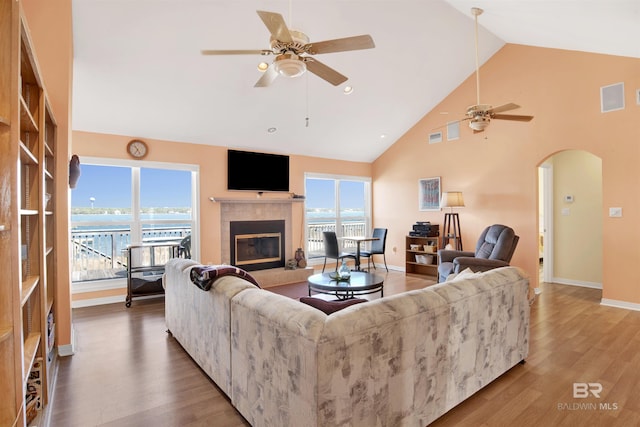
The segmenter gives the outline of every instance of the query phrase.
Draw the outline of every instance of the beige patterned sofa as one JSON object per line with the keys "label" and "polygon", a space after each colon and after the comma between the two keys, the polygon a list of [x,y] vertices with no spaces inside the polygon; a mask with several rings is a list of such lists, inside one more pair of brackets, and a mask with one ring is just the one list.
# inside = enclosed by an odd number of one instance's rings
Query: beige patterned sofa
{"label": "beige patterned sofa", "polygon": [[524,359],[528,353],[529,323],[528,278],[516,267],[506,267],[460,279],[351,306],[329,316],[301,302],[256,287],[238,277],[221,277],[207,293],[190,282],[189,272],[196,262],[178,258],[167,263],[165,276],[166,298],[166,322],[169,330],[191,356],[228,396],[235,407],[254,426],[409,426],[424,427]]}

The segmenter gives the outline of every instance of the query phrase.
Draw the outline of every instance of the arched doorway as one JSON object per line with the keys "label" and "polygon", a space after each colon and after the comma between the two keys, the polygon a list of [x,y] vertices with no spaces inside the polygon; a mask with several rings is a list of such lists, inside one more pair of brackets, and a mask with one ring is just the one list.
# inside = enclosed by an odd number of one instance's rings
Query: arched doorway
{"label": "arched doorway", "polygon": [[543,160],[539,166],[539,218],[541,274],[541,281],[597,288],[602,288],[603,203],[602,198],[602,159],[588,152],[580,150],[566,150],[554,154]]}

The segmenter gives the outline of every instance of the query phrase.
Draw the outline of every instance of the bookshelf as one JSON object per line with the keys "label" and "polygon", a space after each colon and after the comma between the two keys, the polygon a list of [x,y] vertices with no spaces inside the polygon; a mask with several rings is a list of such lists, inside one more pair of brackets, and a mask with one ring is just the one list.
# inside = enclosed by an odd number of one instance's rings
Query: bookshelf
{"label": "bookshelf", "polygon": [[37,61],[20,1],[12,0],[0,0],[0,150],[3,154],[0,158],[0,226],[0,268],[3,273],[0,277],[0,379],[0,425],[33,425],[40,422],[42,407],[48,405],[50,386],[48,371],[52,371],[55,360],[55,257],[56,253],[54,230],[55,208],[54,204],[56,143],[57,128],[40,75]]}

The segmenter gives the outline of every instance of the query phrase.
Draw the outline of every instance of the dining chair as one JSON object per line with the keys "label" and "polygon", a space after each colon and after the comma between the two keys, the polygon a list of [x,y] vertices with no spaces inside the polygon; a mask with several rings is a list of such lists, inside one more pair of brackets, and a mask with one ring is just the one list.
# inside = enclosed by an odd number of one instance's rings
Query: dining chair
{"label": "dining chair", "polygon": [[[383,255],[384,262],[386,271],[388,272],[388,267],[387,267],[385,251],[386,245],[387,228],[374,228],[372,236],[379,239],[371,242],[370,250],[361,251],[360,255],[367,258],[367,269],[369,269],[371,260],[374,255],[379,254]],[[375,270],[375,261],[373,264]]]}
{"label": "dining chair", "polygon": [[355,260],[355,254],[341,252],[339,246],[337,238],[336,233],[332,231],[323,231],[323,237],[325,253],[324,263],[322,272],[324,273],[326,265],[327,258],[336,259],[336,272],[338,268],[339,261],[346,258],[350,258]]}

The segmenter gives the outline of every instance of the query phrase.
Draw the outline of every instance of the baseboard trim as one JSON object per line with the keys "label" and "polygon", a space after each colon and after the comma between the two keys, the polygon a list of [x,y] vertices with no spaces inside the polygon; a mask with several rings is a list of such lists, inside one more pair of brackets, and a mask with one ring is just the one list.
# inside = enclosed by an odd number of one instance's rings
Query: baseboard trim
{"label": "baseboard trim", "polygon": [[62,357],[71,356],[75,353],[76,342],[75,333],[75,329],[72,324],[71,331],[71,343],[69,344],[61,345],[57,346],[57,350],[58,356]]}
{"label": "baseboard trim", "polygon": [[[126,295],[118,295],[114,296],[110,296],[106,297],[94,298],[72,301],[72,308],[80,308],[101,305],[119,303],[124,303],[126,299]],[[163,298],[165,294],[156,294],[158,295],[140,296],[135,298],[135,300],[149,299],[156,298]]]}
{"label": "baseboard trim", "polygon": [[600,304],[606,306],[625,309],[635,311],[640,311],[640,304],[623,301],[602,298]]}
{"label": "baseboard trim", "polygon": [[552,283],[566,285],[583,287],[597,289],[602,289],[602,283],[583,281],[579,281],[571,279],[567,279],[555,277],[552,278]]}

